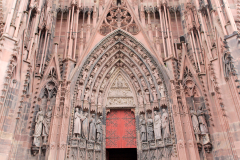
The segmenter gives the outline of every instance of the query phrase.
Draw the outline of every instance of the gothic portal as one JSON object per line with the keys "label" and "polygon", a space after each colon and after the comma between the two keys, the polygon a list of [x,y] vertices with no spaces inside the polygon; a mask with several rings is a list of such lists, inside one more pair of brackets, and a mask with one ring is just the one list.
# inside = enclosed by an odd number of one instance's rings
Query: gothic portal
{"label": "gothic portal", "polygon": [[240,0],[94,0],[0,0],[0,137],[0,160],[121,160],[221,160],[240,160],[240,85],[238,80],[240,72],[239,54],[240,48],[240,16]]}

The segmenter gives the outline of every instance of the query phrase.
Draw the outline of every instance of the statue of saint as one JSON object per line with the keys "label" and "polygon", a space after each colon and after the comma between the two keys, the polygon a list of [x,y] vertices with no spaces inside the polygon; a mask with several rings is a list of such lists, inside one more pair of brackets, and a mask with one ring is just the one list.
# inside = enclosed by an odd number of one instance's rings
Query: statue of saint
{"label": "statue of saint", "polygon": [[86,113],[82,116],[81,121],[82,119],[82,137],[86,139],[88,139],[88,124],[89,126],[88,119],[88,113]]}
{"label": "statue of saint", "polygon": [[101,106],[102,104],[102,94],[103,93],[99,92],[98,99],[98,106]]}
{"label": "statue of saint", "polygon": [[233,56],[232,58],[232,56],[226,53],[225,53],[223,57],[223,67],[224,75],[227,79],[229,77],[231,72],[232,72],[232,70],[234,67],[232,61]]}
{"label": "statue of saint", "polygon": [[102,116],[100,116],[96,123],[97,136],[97,140],[98,142],[102,142],[102,135],[103,131],[102,124]]}
{"label": "statue of saint", "polygon": [[146,122],[142,114],[140,116],[140,126],[141,140],[142,142],[147,141],[146,132]]}
{"label": "statue of saint", "polygon": [[90,90],[85,89],[87,90],[85,90],[85,94],[84,101],[85,101],[89,100]]}
{"label": "statue of saint", "polygon": [[83,86],[79,87],[78,92],[77,100],[76,104],[77,106],[81,106],[81,97],[82,91],[82,87]]}
{"label": "statue of saint", "polygon": [[74,120],[74,131],[73,132],[76,138],[80,135],[81,135],[81,128],[82,128],[81,124],[81,120],[82,116],[79,112],[79,108],[77,108],[75,109]]}
{"label": "statue of saint", "polygon": [[165,91],[163,86],[161,85],[159,85],[158,88],[160,92],[160,95],[161,97],[165,97]]}
{"label": "statue of saint", "polygon": [[196,111],[193,109],[191,109],[190,112],[192,120],[193,128],[194,130],[194,134],[199,134],[202,132],[200,132],[198,119]]}
{"label": "statue of saint", "polygon": [[138,97],[138,99],[139,105],[143,105],[144,103],[144,102],[141,92],[139,92]]}
{"label": "statue of saint", "polygon": [[170,137],[169,122],[168,118],[168,114],[165,109],[161,110],[163,111],[162,117],[162,121],[163,135],[164,140],[165,138],[169,138]]}
{"label": "statue of saint", "polygon": [[161,118],[157,112],[158,111],[154,111],[154,129],[155,139],[157,140],[162,139],[161,130]]}
{"label": "statue of saint", "polygon": [[207,125],[204,114],[203,110],[203,106],[199,106],[197,112],[199,124],[200,128],[201,134],[208,134],[208,130]]}
{"label": "statue of saint", "polygon": [[36,121],[34,133],[33,137],[34,135],[33,145],[38,146],[39,148],[40,144],[40,139],[39,139],[42,133],[43,124],[44,114],[41,107],[40,107],[38,112],[36,116],[35,123]]}
{"label": "statue of saint", "polygon": [[53,107],[49,106],[48,111],[47,111],[43,120],[43,134],[42,134],[44,138],[43,142],[46,143],[47,143],[49,132],[51,122],[52,112],[52,108]]}
{"label": "statue of saint", "polygon": [[89,122],[90,123],[89,136],[89,140],[95,140],[96,132],[96,127],[95,114],[92,114],[92,117]]}
{"label": "statue of saint", "polygon": [[150,141],[154,140],[154,136],[153,123],[153,119],[150,117],[147,121],[147,134],[148,132],[147,136],[148,134],[147,138],[148,136],[148,141]]}
{"label": "statue of saint", "polygon": [[153,89],[152,92],[154,101],[157,101],[158,100],[157,95],[156,89]]}

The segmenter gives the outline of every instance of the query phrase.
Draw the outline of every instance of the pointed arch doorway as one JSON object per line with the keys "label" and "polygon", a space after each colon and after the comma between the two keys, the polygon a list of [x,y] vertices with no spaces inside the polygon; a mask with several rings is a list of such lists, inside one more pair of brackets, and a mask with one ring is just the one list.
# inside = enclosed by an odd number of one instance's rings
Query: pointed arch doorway
{"label": "pointed arch doorway", "polygon": [[136,133],[135,116],[131,109],[111,109],[106,118],[106,149],[107,155],[106,159],[109,160],[136,160],[137,158],[137,150],[136,137]]}
{"label": "pointed arch doorway", "polygon": [[[110,34],[95,47],[92,50],[87,56],[85,61],[79,66],[78,70],[76,70],[77,80],[75,87],[74,98],[76,103],[74,109],[78,107],[84,114],[94,114],[99,126],[102,124],[102,129],[98,133],[98,141],[83,139],[87,144],[80,150],[82,155],[86,156],[90,159],[96,157],[101,157],[101,159],[107,159],[106,155],[110,155],[108,151],[113,151],[118,150],[117,153],[112,154],[123,156],[120,150],[127,149],[118,146],[116,148],[107,146],[108,132],[106,121],[108,114],[115,110],[129,109],[134,110],[133,114],[136,120],[135,130],[137,137],[137,157],[140,159],[154,159],[159,152],[154,152],[157,151],[149,148],[153,146],[165,147],[165,143],[155,140],[153,130],[153,125],[154,111],[161,115],[163,109],[160,107],[164,104],[165,112],[168,111],[167,115],[171,116],[171,108],[168,107],[168,92],[166,82],[169,83],[169,78],[165,70],[145,47],[140,43],[133,36],[122,30],[118,29]],[[166,146],[168,150],[172,150],[173,144],[171,137],[167,137],[169,141],[167,141]],[[173,123],[170,123],[169,129],[171,129],[169,136],[173,135]],[[147,135],[148,127],[147,122],[149,120],[150,126],[149,124],[150,136]],[[76,153],[73,147],[68,151],[71,153]],[[119,81],[115,81],[116,77],[123,78]],[[134,153],[130,148],[127,148],[129,152]],[[69,134],[73,137],[72,129]],[[72,123],[74,123],[74,117],[72,116]],[[141,121],[141,126],[136,124]],[[136,148],[134,148],[136,157]],[[89,116],[89,120],[93,119]],[[120,137],[123,137],[122,132]]]}
{"label": "pointed arch doorway", "polygon": [[130,108],[133,108],[134,100],[134,95],[129,83],[126,78],[121,71],[116,73],[113,79],[112,84],[110,84],[107,93],[106,103],[109,109],[106,118],[106,149],[107,155],[106,160],[123,160],[130,159],[132,160],[137,159],[137,155],[136,132],[136,125],[134,112],[132,112]]}

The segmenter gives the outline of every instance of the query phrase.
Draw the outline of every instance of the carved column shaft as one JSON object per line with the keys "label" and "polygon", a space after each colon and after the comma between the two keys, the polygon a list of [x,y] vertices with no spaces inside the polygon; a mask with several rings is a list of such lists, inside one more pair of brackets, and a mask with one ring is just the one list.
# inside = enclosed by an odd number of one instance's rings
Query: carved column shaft
{"label": "carved column shaft", "polygon": [[163,27],[163,23],[162,20],[163,22],[162,18],[162,14],[161,7],[159,7],[159,14],[161,27],[162,39],[163,43],[164,55],[165,57],[163,58],[167,58],[166,48],[164,34],[163,29],[164,31]]}
{"label": "carved column shaft", "polygon": [[190,158],[188,154],[187,150],[185,146],[186,141],[185,141],[183,125],[182,126],[182,121],[180,113],[180,109],[178,103],[176,91],[173,83],[171,86],[172,93],[173,105],[173,109],[174,111],[173,115],[175,126],[176,135],[177,139],[177,143],[178,153],[179,159],[184,160],[190,160]]}
{"label": "carved column shaft", "polygon": [[185,95],[184,90],[181,85],[180,89],[182,102],[183,111],[182,122],[184,122],[184,131],[187,131],[185,136],[186,138],[187,143],[186,147],[187,147],[189,151],[190,159],[194,159],[198,160],[198,159],[200,160],[197,144],[196,146],[196,143],[193,128],[192,124],[191,123],[191,115],[189,113],[189,109],[186,102],[186,98]]}

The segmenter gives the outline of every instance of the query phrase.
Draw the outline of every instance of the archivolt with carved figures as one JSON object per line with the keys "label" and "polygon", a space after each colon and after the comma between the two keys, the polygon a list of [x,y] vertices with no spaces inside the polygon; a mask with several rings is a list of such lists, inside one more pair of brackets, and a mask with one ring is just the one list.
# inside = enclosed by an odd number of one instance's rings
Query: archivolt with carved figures
{"label": "archivolt with carved figures", "polygon": [[[69,159],[76,159],[76,154],[80,155],[83,151],[87,157],[98,156],[105,157],[105,148],[111,143],[106,140],[105,134],[109,135],[114,134],[114,129],[106,130],[110,122],[106,121],[108,111],[111,116],[113,109],[131,109],[134,113],[134,117],[136,132],[136,137],[138,154],[144,159],[144,155],[157,154],[157,149],[164,149],[165,157],[174,156],[173,149],[174,140],[175,136],[172,123],[171,110],[168,99],[167,83],[164,81],[167,77],[161,66],[143,45],[134,38],[122,30],[118,29],[105,38],[89,53],[77,72],[78,77],[74,92],[71,123],[71,127],[69,131],[70,140],[67,155]],[[163,125],[159,129],[163,130],[162,135],[162,139],[155,139],[154,134],[154,111],[158,114]],[[97,130],[94,126],[101,116],[104,118],[101,120],[103,140],[98,142],[95,138],[97,134]],[[76,136],[73,132],[75,124],[80,119],[81,129],[81,133]],[[146,129],[146,140],[140,139],[141,127],[145,125]],[[139,118],[141,114],[147,123],[139,125]],[[80,145],[81,143],[87,144],[81,149]],[[125,139],[129,138],[129,134],[125,134]],[[84,121],[88,124],[84,129]],[[89,136],[84,136],[84,131]],[[116,123],[113,119],[110,123]],[[88,137],[94,134],[93,138]],[[76,113],[75,108],[79,108]],[[78,119],[75,115],[79,115]]]}

